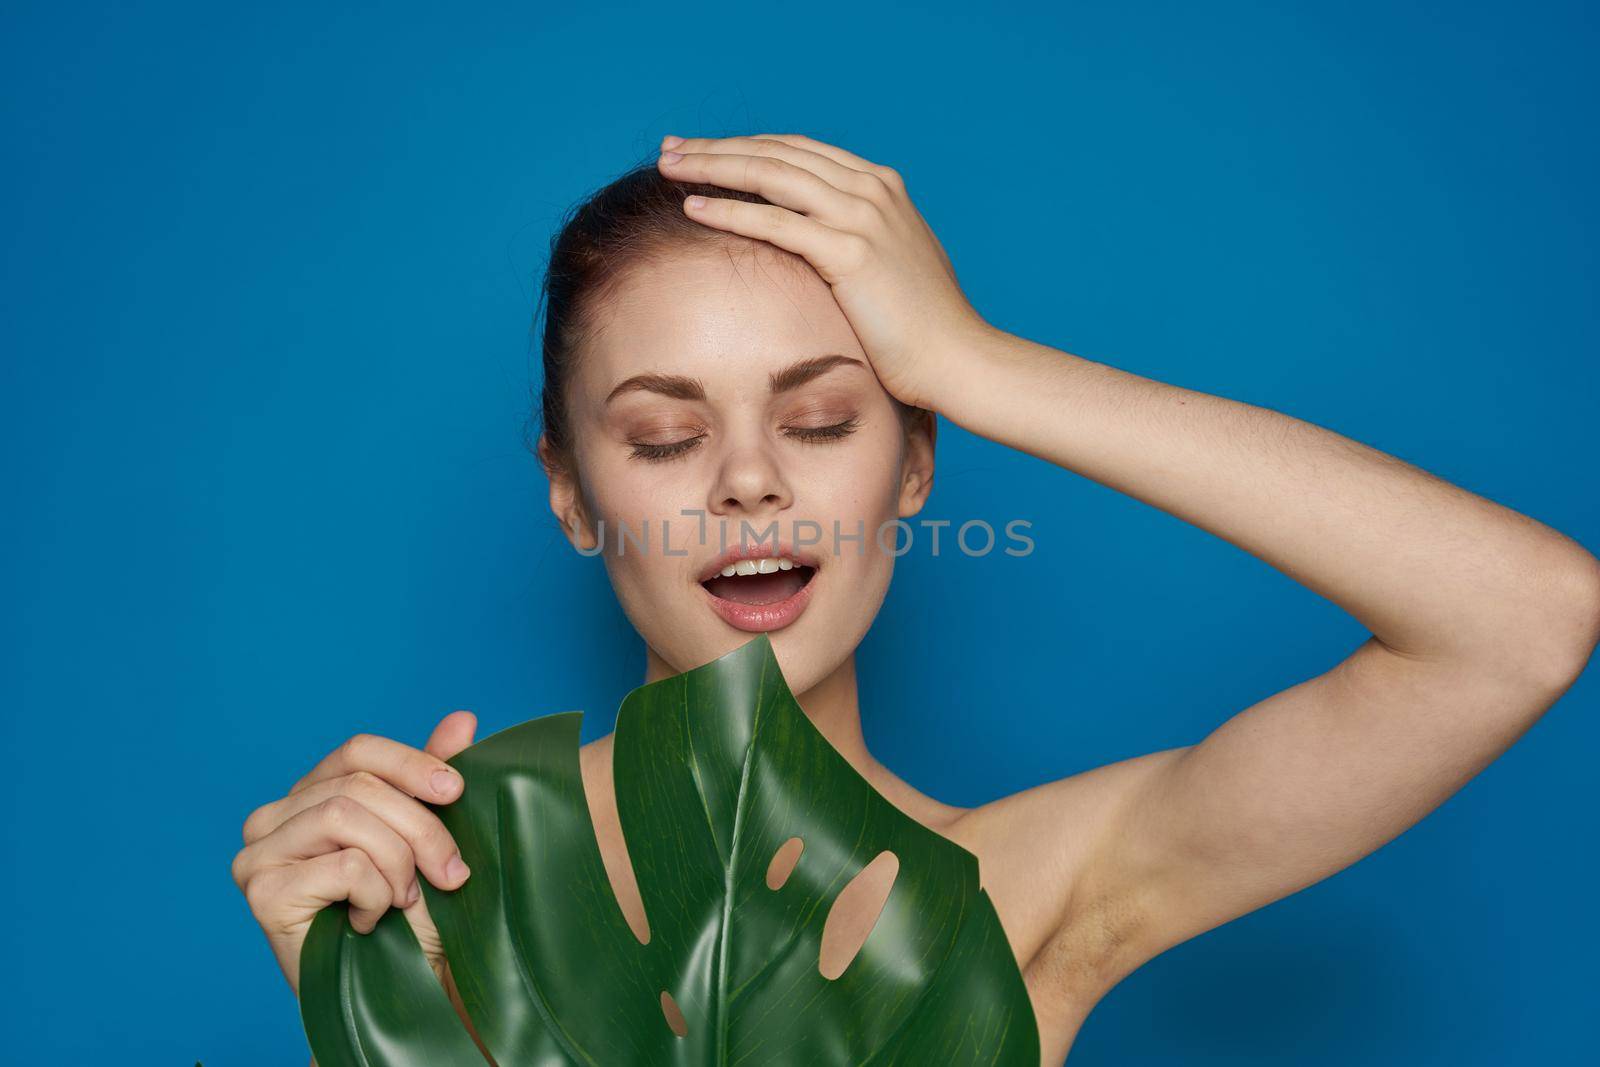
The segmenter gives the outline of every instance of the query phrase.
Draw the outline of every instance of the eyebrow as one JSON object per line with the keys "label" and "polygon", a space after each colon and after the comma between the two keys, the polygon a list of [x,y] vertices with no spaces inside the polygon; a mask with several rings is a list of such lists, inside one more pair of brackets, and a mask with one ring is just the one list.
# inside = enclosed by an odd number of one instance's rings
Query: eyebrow
{"label": "eyebrow", "polygon": [[[705,387],[698,379],[680,375],[648,373],[633,376],[620,383],[608,394],[605,403],[609,403],[620,395],[632,391],[650,391],[676,399],[702,401],[706,399]],[[828,354],[803,360],[769,374],[769,389],[774,394],[795,389],[839,366],[852,365],[866,369],[859,359],[840,354]]]}

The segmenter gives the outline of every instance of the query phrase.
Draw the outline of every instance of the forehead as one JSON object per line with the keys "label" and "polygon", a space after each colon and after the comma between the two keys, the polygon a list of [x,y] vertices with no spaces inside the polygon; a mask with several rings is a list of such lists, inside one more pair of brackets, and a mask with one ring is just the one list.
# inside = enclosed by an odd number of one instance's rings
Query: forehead
{"label": "forehead", "polygon": [[858,339],[827,285],[804,261],[783,260],[771,249],[710,246],[645,262],[630,270],[606,301],[581,361],[590,388],[599,388],[634,374],[651,371],[699,375],[735,370],[763,372],[792,363],[796,359],[833,351],[863,357]]}

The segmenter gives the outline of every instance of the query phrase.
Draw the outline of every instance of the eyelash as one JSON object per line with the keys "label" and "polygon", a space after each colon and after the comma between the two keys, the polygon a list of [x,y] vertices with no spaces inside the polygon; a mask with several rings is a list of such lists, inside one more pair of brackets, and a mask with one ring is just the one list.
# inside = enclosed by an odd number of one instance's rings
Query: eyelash
{"label": "eyelash", "polygon": [[[682,441],[667,444],[635,443],[632,447],[632,455],[636,458],[654,462],[659,462],[681,457],[698,445],[706,435],[702,434]],[[783,431],[788,435],[804,442],[813,443],[843,438],[858,429],[859,419],[852,417],[842,422],[823,427],[793,428]]]}

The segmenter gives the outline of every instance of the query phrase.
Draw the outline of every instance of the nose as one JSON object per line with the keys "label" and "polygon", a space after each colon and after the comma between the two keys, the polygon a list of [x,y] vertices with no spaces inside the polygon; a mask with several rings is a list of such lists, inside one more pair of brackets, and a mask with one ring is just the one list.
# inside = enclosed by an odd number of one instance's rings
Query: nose
{"label": "nose", "polygon": [[747,441],[731,447],[721,462],[707,502],[708,513],[731,519],[774,517],[792,504],[792,492],[778,458],[765,442]]}

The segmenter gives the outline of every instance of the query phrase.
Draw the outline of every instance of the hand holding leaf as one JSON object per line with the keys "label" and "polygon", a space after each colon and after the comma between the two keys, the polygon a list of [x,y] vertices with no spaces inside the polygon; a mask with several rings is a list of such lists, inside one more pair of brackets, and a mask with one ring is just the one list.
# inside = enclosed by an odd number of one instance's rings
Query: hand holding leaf
{"label": "hand holding leaf", "polygon": [[[822,737],[793,699],[764,634],[706,666],[633,690],[619,710],[613,757],[619,816],[647,914],[651,940],[638,943],[609,886],[583,791],[577,746],[581,712],[545,716],[488,737],[450,760],[468,782],[463,801],[440,811],[475,874],[460,890],[424,887],[463,1005],[499,1067],[518,1065],[906,1065],[1038,1065],[1039,1038],[1026,988],[971,853],[911,819],[874,791]],[[365,938],[349,930],[343,904],[319,913],[304,946],[302,1012],[319,1067],[481,1064],[484,1059],[427,966],[408,925],[389,915]],[[885,850],[899,858],[898,874],[872,932],[842,975],[829,979],[818,968],[822,929],[840,889]],[[803,841],[799,859],[776,890],[766,882],[773,856],[794,836]]]}

